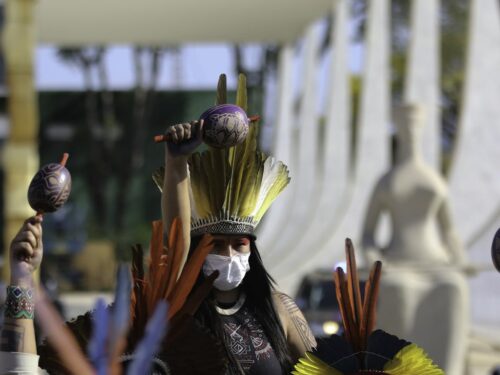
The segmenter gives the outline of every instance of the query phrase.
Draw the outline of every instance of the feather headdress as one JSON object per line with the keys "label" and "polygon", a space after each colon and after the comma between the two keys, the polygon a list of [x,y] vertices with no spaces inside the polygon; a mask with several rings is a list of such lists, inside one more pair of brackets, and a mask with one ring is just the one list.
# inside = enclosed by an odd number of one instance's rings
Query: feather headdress
{"label": "feather headdress", "polygon": [[444,375],[443,370],[439,369],[421,348],[414,344],[381,330],[373,330],[375,326],[375,315],[382,265],[379,261],[374,264],[365,287],[364,301],[362,300],[353,247],[351,241],[346,239],[347,277],[341,267],[337,269],[334,275],[336,294],[340,309],[345,331],[344,337],[333,335],[327,339],[319,342],[315,352],[309,352],[295,365],[295,369],[291,374],[302,375],[367,375],[372,374],[401,375]]}
{"label": "feather headdress", "polygon": [[[250,127],[246,140],[237,146],[226,148],[211,148],[201,153],[194,153],[189,160],[189,165],[191,184],[191,233],[196,236],[204,233],[221,234],[253,234],[256,227],[271,204],[286,186],[290,180],[287,167],[281,162],[263,153],[257,149],[257,120],[250,122]],[[246,77],[240,74],[237,89],[236,105],[247,111]],[[217,91],[217,104],[226,104],[227,92],[225,75],[220,75]],[[161,188],[163,181],[163,173],[160,169],[153,177],[157,185]]]}

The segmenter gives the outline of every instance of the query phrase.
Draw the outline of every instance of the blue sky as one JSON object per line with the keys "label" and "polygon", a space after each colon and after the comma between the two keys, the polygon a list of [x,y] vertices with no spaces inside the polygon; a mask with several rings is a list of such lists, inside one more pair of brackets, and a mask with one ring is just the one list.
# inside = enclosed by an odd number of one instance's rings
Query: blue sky
{"label": "blue sky", "polygon": [[[230,44],[188,44],[181,47],[178,59],[180,69],[175,69],[176,61],[172,54],[167,54],[163,59],[159,84],[161,89],[213,89],[219,74],[225,72],[228,76],[228,85],[233,88],[236,81],[234,73],[234,63]],[[36,85],[39,90],[58,90],[62,89],[79,90],[83,89],[83,78],[79,69],[60,61],[56,54],[57,48],[48,44],[37,47],[35,66]],[[107,69],[111,87],[118,89],[127,89],[133,87],[134,79],[133,73],[132,46],[124,45],[109,46],[106,58]],[[250,68],[257,65],[261,57],[261,49],[259,44],[246,45],[244,49],[244,61],[246,66]],[[361,45],[353,45],[350,52],[351,68],[353,72],[361,71],[363,55],[363,49]],[[328,64],[328,53],[321,66],[320,76],[327,74]],[[300,48],[296,58],[300,61]]]}

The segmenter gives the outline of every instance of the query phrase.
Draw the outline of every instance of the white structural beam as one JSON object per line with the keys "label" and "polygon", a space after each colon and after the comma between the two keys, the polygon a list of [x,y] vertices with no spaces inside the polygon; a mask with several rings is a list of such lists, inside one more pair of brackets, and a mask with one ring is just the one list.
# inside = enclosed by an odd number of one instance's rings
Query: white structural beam
{"label": "white structural beam", "polygon": [[439,10],[440,0],[429,1],[413,0],[411,8],[411,28],[409,54],[407,60],[407,71],[405,83],[404,98],[405,103],[412,104],[417,103],[425,107],[427,122],[422,134],[424,159],[432,166],[439,169],[440,155],[440,141],[441,135],[439,101]]}
{"label": "white structural beam", "polygon": [[459,137],[456,147],[456,153],[450,176],[450,192],[452,205],[458,230],[466,244],[479,231],[491,221],[499,207],[500,197],[500,175],[499,171],[500,159],[500,76],[498,72],[500,64],[500,12],[497,0],[473,0],[471,6],[469,40],[463,101],[460,119]]}
{"label": "white structural beam", "polygon": [[[272,155],[286,164],[291,172],[293,182],[293,171],[295,167],[293,156],[294,132],[293,126],[294,116],[293,73],[294,48],[291,44],[287,44],[281,47],[278,60],[278,82],[276,110],[277,114],[273,138]],[[259,226],[257,235],[259,247],[263,252],[263,256],[274,249],[274,241],[276,234],[280,232],[290,209],[290,203],[292,199],[294,186],[292,182],[284,191],[273,204]]]}
{"label": "white structural beam", "polygon": [[[361,108],[357,150],[357,162],[355,174],[355,184],[350,206],[337,229],[332,231],[330,238],[324,242],[320,248],[310,249],[304,249],[301,260],[301,271],[306,272],[316,268],[331,267],[338,260],[343,259],[344,237],[352,237],[356,244],[361,231],[361,227],[366,208],[374,185],[381,175],[389,166],[389,107],[390,103],[389,72],[389,0],[374,0],[369,2],[367,33],[366,39],[367,53],[363,76],[363,88],[361,100]],[[287,257],[282,263],[282,267],[275,275],[283,289],[290,292],[294,290],[300,275],[290,273],[290,261]]]}
{"label": "white structural beam", "polygon": [[[264,243],[267,249],[264,255],[267,264],[272,264],[280,253],[287,238],[294,235],[296,231],[303,228],[304,218],[308,215],[308,211],[315,192],[317,176],[317,147],[318,131],[317,104],[318,79],[317,75],[318,59],[320,43],[320,35],[317,24],[313,24],[309,28],[304,39],[304,60],[302,78],[302,88],[299,114],[297,119],[293,119],[293,123],[297,124],[296,128],[297,136],[293,149],[293,162],[292,179],[289,187],[292,199],[287,203],[288,207],[285,216],[281,215],[281,222],[276,224],[279,228],[269,238],[270,243]],[[294,132],[293,128],[288,130]]]}
{"label": "white structural beam", "polygon": [[[272,254],[267,264],[271,264],[271,272],[280,272],[281,267],[288,267],[292,269],[299,269],[305,254],[310,254],[322,245],[329,236],[340,214],[338,209],[342,200],[345,195],[348,176],[350,133],[350,79],[348,62],[349,36],[348,28],[349,18],[350,0],[339,0],[333,13],[334,20],[331,34],[329,82],[326,109],[326,121],[323,140],[321,140],[323,153],[317,157],[322,159],[316,162],[319,168],[319,172],[315,182],[303,181],[311,185],[317,183],[317,189],[314,195],[302,201],[309,206],[308,214],[298,218],[300,225],[280,240],[281,247],[279,252]],[[286,264],[277,260],[285,259]]]}
{"label": "white structural beam", "polygon": [[220,0],[201,1],[196,0],[50,0],[39,0],[37,4],[37,27],[38,43],[45,43],[72,46],[94,44],[116,44],[163,45],[191,42],[214,42],[229,41],[241,43],[248,42],[282,42],[292,41],[301,36],[308,25],[316,19],[328,13],[332,5],[332,0],[289,1],[285,0],[266,1],[262,0],[242,1]]}

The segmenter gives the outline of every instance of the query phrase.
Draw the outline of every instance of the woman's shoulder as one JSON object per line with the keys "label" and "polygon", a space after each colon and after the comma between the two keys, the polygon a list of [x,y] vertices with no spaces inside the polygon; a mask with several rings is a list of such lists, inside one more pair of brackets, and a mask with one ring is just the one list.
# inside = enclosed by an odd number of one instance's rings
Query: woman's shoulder
{"label": "woman's shoulder", "polygon": [[283,310],[291,314],[295,313],[300,311],[293,298],[286,294],[280,291],[274,290],[272,294],[273,301],[275,305],[279,310]]}
{"label": "woman's shoulder", "polygon": [[312,333],[304,316],[293,299],[288,295],[282,292],[277,291],[273,291],[272,295],[276,310],[280,318],[288,341],[294,349],[294,354],[298,359],[306,351],[311,349],[316,346],[316,342]]}

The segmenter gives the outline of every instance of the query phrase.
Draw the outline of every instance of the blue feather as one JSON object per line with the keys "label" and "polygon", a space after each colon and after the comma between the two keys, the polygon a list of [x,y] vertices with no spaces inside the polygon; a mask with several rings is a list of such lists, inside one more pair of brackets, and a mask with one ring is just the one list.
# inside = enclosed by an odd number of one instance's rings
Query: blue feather
{"label": "blue feather", "polygon": [[127,372],[127,375],[134,375],[147,374],[150,372],[153,358],[160,348],[161,342],[166,333],[168,326],[167,318],[168,306],[167,302],[162,300],[158,302],[154,314],[149,320],[146,327],[144,337],[138,345],[134,355],[134,359]]}
{"label": "blue feather", "polygon": [[87,349],[89,357],[98,375],[106,375],[108,367],[108,360],[106,347],[107,343],[108,326],[109,318],[106,302],[101,298],[99,298],[96,303],[95,307],[95,311],[93,315],[93,325],[92,336]]}
{"label": "blue feather", "polygon": [[128,329],[130,320],[130,306],[131,286],[132,284],[130,271],[128,265],[124,264],[121,264],[118,269],[114,303],[112,313],[112,319],[110,323],[111,327],[109,341],[109,347],[112,351],[115,348],[117,343],[120,338],[124,337]]}

